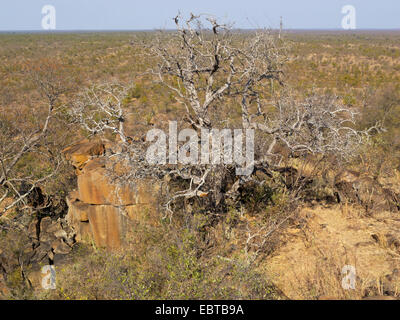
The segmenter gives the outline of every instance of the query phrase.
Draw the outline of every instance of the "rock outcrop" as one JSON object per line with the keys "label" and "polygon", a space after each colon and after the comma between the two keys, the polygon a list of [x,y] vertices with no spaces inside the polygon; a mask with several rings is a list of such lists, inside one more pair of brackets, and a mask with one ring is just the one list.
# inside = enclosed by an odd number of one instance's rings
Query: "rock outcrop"
{"label": "rock outcrop", "polygon": [[400,211],[400,195],[392,188],[384,186],[375,179],[370,177],[364,176],[357,172],[348,170],[344,170],[335,177],[334,185],[336,192],[337,201],[341,203],[345,202],[362,205],[367,210],[375,210]]}
{"label": "rock outcrop", "polygon": [[71,229],[63,216],[63,211],[60,215],[51,208],[52,215],[42,216],[39,214],[34,216],[30,215],[19,215],[2,219],[0,230],[13,230],[4,235],[8,245],[0,247],[0,300],[5,297],[11,298],[9,289],[19,286],[22,282],[29,287],[34,288],[40,288],[42,276],[41,270],[44,265],[53,265],[58,266],[69,260],[69,255],[75,243],[75,231]]}
{"label": "rock outcrop", "polygon": [[63,150],[63,152],[67,160],[69,160],[75,168],[78,175],[79,175],[80,171],[89,160],[93,156],[99,156],[105,154],[105,144],[101,142],[91,142],[88,140],[84,140],[80,142]]}
{"label": "rock outcrop", "polygon": [[28,228],[28,235],[32,242],[32,247],[34,248],[33,253],[30,258],[30,262],[40,262],[47,257],[50,263],[54,263],[54,260],[62,259],[61,255],[66,255],[70,253],[75,242],[75,237],[74,232],[68,225],[65,219],[60,218],[55,220],[50,217],[36,218],[32,221]]}
{"label": "rock outcrop", "polygon": [[63,151],[66,157],[76,169],[77,177],[77,189],[70,193],[67,199],[68,210],[67,221],[76,230],[76,241],[94,241],[97,246],[112,249],[117,249],[123,244],[132,221],[140,219],[142,215],[157,211],[158,198],[161,188],[158,179],[139,179],[127,182],[116,181],[112,177],[116,170],[123,172],[123,165],[115,162],[112,157],[107,156],[113,152],[113,148],[121,148],[117,145],[114,145],[108,141],[91,142],[86,140]]}

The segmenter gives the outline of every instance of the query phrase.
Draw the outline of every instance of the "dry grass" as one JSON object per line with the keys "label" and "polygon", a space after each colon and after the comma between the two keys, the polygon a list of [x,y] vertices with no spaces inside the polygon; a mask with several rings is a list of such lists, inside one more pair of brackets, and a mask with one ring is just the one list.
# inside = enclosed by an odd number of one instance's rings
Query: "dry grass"
{"label": "dry grass", "polygon": [[[399,266],[398,254],[389,248],[385,240],[375,241],[373,235],[391,233],[400,226],[398,221],[389,213],[382,214],[386,217],[378,219],[360,215],[360,210],[347,205],[329,209],[324,208],[304,209],[300,215],[298,227],[288,231],[285,236],[285,245],[277,251],[272,259],[266,264],[266,268],[274,275],[273,280],[290,299],[317,299],[321,297],[334,297],[338,299],[359,299],[368,295],[384,294],[383,286],[389,285],[382,280],[392,275],[393,271]],[[341,283],[343,277],[341,271],[344,265],[351,265],[356,268],[357,278],[355,290],[343,290]],[[395,287],[394,294],[398,294],[399,281],[389,284]]]}
{"label": "dry grass", "polygon": [[[232,210],[222,218],[197,215],[177,221],[175,228],[167,227],[155,218],[136,227],[130,250],[113,255],[90,247],[77,250],[74,263],[59,269],[59,290],[52,293],[51,298],[226,298],[278,298],[285,296],[272,291],[269,278],[291,299],[318,299],[324,296],[342,299],[358,299],[368,295],[399,294],[399,283],[394,270],[400,269],[399,250],[395,239],[400,227],[400,222],[393,213],[379,212],[367,217],[365,211],[349,205],[309,208],[303,209],[292,227],[282,230],[262,246],[255,261],[249,264],[248,258],[258,250],[263,242],[262,237],[257,238],[246,248],[248,233],[256,233],[273,220],[291,213],[283,206],[272,206],[256,203],[258,213]],[[38,92],[24,77],[22,70],[25,63],[37,64],[43,59],[44,52],[49,52],[48,60],[55,57],[69,75],[73,76],[73,86],[64,101],[70,101],[78,91],[93,83],[116,80],[127,83],[136,82],[130,97],[131,111],[126,123],[132,136],[141,135],[150,127],[159,125],[161,120],[174,119],[180,114],[177,100],[166,90],[143,73],[153,62],[136,51],[129,45],[133,33],[81,34],[27,35],[0,35],[0,70],[4,76],[0,80],[0,110],[5,115],[17,109],[26,114],[41,102]],[[291,34],[286,35],[292,47],[291,58],[286,74],[288,83],[297,89],[299,97],[306,95],[313,89],[319,92],[341,94],[344,103],[362,108],[367,99],[376,95],[389,85],[394,84],[389,96],[399,91],[400,75],[400,34]],[[365,170],[367,174],[383,173],[379,178],[382,184],[391,186],[400,192],[400,172],[394,169],[398,160],[390,138],[396,136],[398,112],[394,108],[392,130],[375,145],[370,145],[353,164],[353,169]],[[332,181],[338,169],[321,166],[316,167],[315,162],[290,159],[285,165],[296,167],[300,174],[309,177],[325,175],[325,180]],[[343,290],[341,283],[343,265],[355,265],[358,277],[355,290]],[[71,131],[70,126],[55,128],[55,136],[63,136],[63,131]],[[367,110],[365,123],[376,120],[376,116]],[[382,157],[389,160],[382,169],[379,162]],[[151,39],[151,34],[142,33],[139,37]],[[284,201],[284,197],[278,197],[275,202]],[[386,143],[386,149],[376,147]],[[383,101],[376,101],[378,109]],[[76,136],[83,134],[77,130]]]}

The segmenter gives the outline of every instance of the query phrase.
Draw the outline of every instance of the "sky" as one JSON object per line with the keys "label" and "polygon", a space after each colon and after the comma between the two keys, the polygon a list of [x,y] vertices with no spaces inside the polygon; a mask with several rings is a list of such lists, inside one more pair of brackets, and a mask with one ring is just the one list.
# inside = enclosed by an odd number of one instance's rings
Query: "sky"
{"label": "sky", "polygon": [[43,30],[42,21],[46,14],[42,14],[42,8],[46,5],[52,5],[55,9],[55,30],[59,31],[70,30],[143,30],[164,28],[169,29],[174,27],[172,20],[179,10],[182,14],[196,13],[203,13],[212,14],[224,21],[235,22],[235,28],[257,28],[261,27],[278,28],[281,15],[283,19],[284,27],[288,29],[342,29],[342,6],[351,5],[356,9],[356,29],[400,29],[400,0],[248,0],[163,0],[156,1],[152,0],[0,0],[0,31],[38,31]]}

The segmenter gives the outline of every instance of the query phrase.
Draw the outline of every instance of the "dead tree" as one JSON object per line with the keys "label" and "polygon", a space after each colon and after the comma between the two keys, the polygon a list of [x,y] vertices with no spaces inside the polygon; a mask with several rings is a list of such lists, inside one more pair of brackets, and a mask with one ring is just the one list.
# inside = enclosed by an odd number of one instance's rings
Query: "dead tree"
{"label": "dead tree", "polygon": [[[150,70],[151,74],[171,91],[184,108],[186,124],[201,133],[203,129],[226,128],[227,123],[235,123],[233,105],[240,105],[239,124],[235,128],[255,130],[257,144],[254,166],[271,169],[278,168],[282,157],[279,147],[283,147],[293,154],[332,154],[343,157],[351,156],[355,149],[370,132],[359,132],[353,128],[356,112],[340,104],[338,98],[313,95],[306,99],[298,99],[284,84],[284,68],[287,57],[285,43],[266,30],[259,30],[245,34],[233,30],[231,25],[219,23],[214,17],[205,15],[196,16],[192,14],[186,21],[179,15],[174,18],[176,32],[161,32],[149,42],[134,42],[147,54],[155,60],[155,67]],[[174,203],[180,199],[198,199],[202,197],[208,198],[210,207],[216,210],[223,208],[225,199],[237,197],[237,192],[242,185],[252,179],[252,175],[236,177],[231,164],[170,164],[162,164],[150,165],[142,155],[146,147],[145,143],[127,144],[127,152],[119,155],[133,168],[124,176],[124,180],[145,175],[169,176],[173,179],[180,179],[186,182],[186,188],[171,195],[166,204],[167,210],[172,213]],[[122,141],[127,142],[121,127],[124,109],[119,102],[123,97],[117,97],[111,90],[100,89],[104,96],[99,99],[91,89],[86,94],[85,104],[79,103],[73,112],[80,117],[82,126],[90,132],[100,132],[110,130],[120,135]],[[278,97],[269,96],[267,89],[271,80],[281,84]],[[213,131],[210,129],[208,139],[213,140]],[[90,116],[84,116],[84,109],[89,110]],[[215,115],[220,112],[224,113],[222,119]],[[194,149],[198,150],[199,146],[195,143]],[[93,115],[101,115],[101,120]]]}
{"label": "dead tree", "polygon": [[128,94],[129,88],[115,83],[103,83],[105,84],[95,85],[89,88],[79,95],[70,109],[70,114],[75,122],[81,125],[86,131],[92,135],[100,135],[108,131],[118,135],[122,142],[127,143],[127,137],[124,128],[124,124],[127,112],[123,109],[124,100]]}
{"label": "dead tree", "polygon": [[[39,105],[30,110],[15,109],[10,110],[5,106],[0,107],[2,111],[0,115],[0,202],[1,209],[0,214],[16,206],[32,207],[32,197],[38,192],[38,188],[57,173],[61,165],[61,157],[50,148],[52,144],[49,138],[51,134],[51,124],[63,106],[60,102],[60,98],[67,90],[58,74],[57,66],[49,62],[36,65],[26,65],[22,74],[34,83],[43,100]],[[38,170],[30,168],[36,165]],[[33,200],[36,204],[39,199]],[[44,204],[41,200],[40,206]]]}
{"label": "dead tree", "polygon": [[[186,21],[179,15],[174,18],[177,30],[172,35],[161,33],[152,44],[144,46],[150,54],[157,57],[158,66],[150,71],[156,78],[173,92],[185,108],[187,121],[198,130],[206,128],[219,128],[222,122],[212,116],[219,108],[231,112],[226,106],[239,102],[241,109],[242,129],[255,129],[258,141],[255,161],[255,165],[272,168],[278,167],[282,156],[277,145],[284,146],[292,153],[311,154],[325,154],[332,153],[340,157],[350,157],[364,137],[368,135],[369,131],[359,132],[354,129],[356,113],[340,103],[338,98],[314,95],[304,100],[297,99],[284,84],[284,66],[287,59],[286,44],[267,30],[258,30],[246,35],[235,32],[230,25],[218,23],[212,16],[196,16],[192,14]],[[186,196],[196,196],[197,192],[220,193],[223,183],[229,171],[225,165],[211,166],[196,171],[199,175],[188,174],[186,178],[190,180],[190,189],[182,194]],[[225,195],[234,197],[240,185],[252,177],[237,177],[230,190],[224,190]],[[271,80],[279,83],[282,87],[279,97],[269,97],[266,90]],[[232,120],[228,113],[222,121]],[[207,183],[206,175],[215,179]],[[208,27],[203,27],[203,22],[208,23]]]}
{"label": "dead tree", "polygon": [[[150,55],[157,57],[157,68],[150,70],[156,77],[175,94],[177,99],[185,106],[187,120],[197,129],[213,127],[217,125],[211,118],[211,107],[225,103],[229,97],[241,95],[252,95],[249,91],[250,87],[264,80],[274,79],[281,83],[283,71],[283,65],[286,59],[283,53],[285,48],[276,44],[270,34],[265,30],[260,30],[250,36],[234,33],[230,24],[221,24],[211,16],[196,16],[192,14],[186,21],[179,15],[174,18],[177,31],[172,34],[161,32],[151,44],[143,43]],[[208,24],[209,28],[203,26],[204,21]]]}

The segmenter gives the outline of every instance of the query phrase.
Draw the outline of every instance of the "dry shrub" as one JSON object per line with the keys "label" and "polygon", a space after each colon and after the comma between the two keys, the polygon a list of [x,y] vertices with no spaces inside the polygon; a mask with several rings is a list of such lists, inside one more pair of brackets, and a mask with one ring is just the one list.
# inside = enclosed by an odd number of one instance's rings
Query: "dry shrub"
{"label": "dry shrub", "polygon": [[34,297],[34,293],[32,289],[31,284],[27,276],[32,267],[30,263],[32,245],[25,228],[23,227],[20,228],[13,224],[8,223],[3,220],[0,220],[0,272],[3,278],[7,294],[2,297],[0,291],[0,298],[13,299],[28,299]]}
{"label": "dry shrub", "polygon": [[192,222],[182,221],[175,221],[174,225],[166,223],[153,224],[143,223],[136,224],[128,245],[122,250],[118,252],[110,252],[86,245],[81,245],[74,251],[74,262],[70,265],[63,266],[57,268],[57,289],[53,292],[47,292],[42,297],[53,299],[232,299],[280,299],[281,295],[274,285],[258,273],[253,265],[249,265],[245,259],[238,254],[225,259],[225,246],[218,247],[209,244],[210,238],[203,235],[202,221],[194,221],[200,217],[194,217]]}

